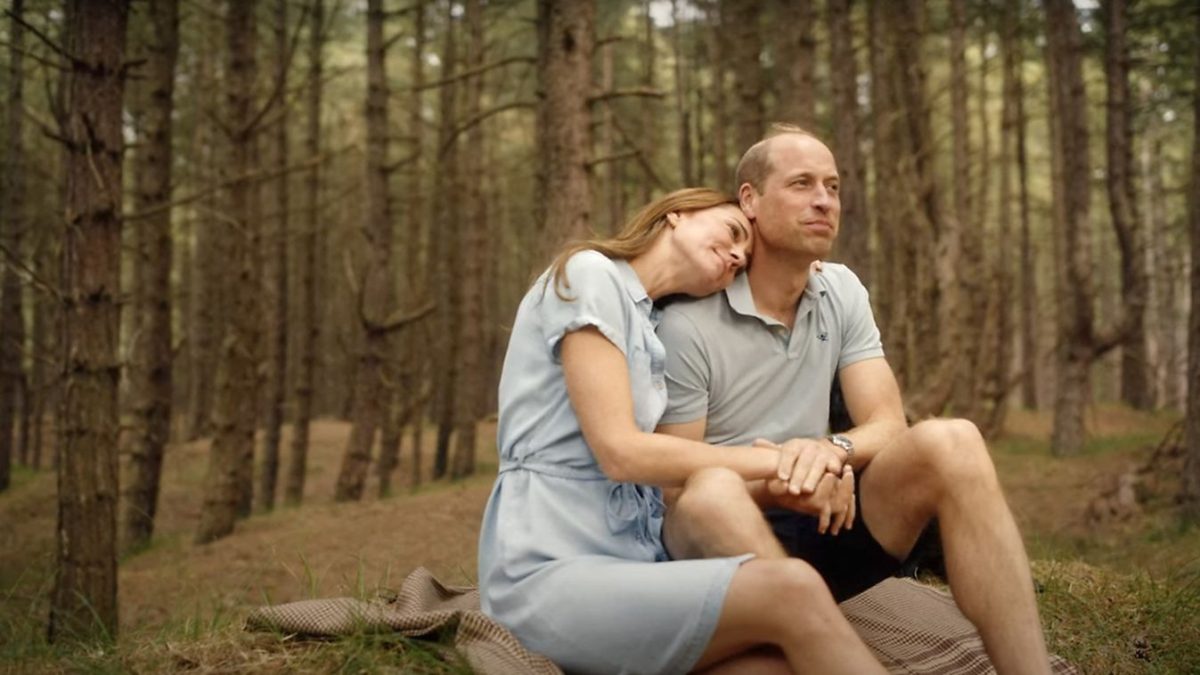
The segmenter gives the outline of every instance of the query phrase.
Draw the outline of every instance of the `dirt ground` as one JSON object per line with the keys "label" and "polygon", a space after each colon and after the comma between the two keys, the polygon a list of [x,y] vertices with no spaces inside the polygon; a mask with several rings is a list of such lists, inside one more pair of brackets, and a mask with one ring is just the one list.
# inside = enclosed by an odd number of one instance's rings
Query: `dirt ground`
{"label": "dirt ground", "polygon": [[[169,446],[163,468],[163,488],[152,548],[121,561],[119,575],[119,602],[122,631],[155,629],[182,622],[211,619],[251,606],[303,598],[368,593],[378,587],[398,587],[404,576],[419,565],[427,567],[446,583],[474,584],[477,533],[494,472],[494,425],[480,429],[480,476],[457,484],[428,483],[413,494],[408,487],[411,447],[406,442],[402,464],[395,475],[396,494],[380,501],[373,475],[362,503],[334,504],[332,499],[344,443],[351,429],[347,423],[322,419],[313,425],[304,506],[280,509],[239,522],[233,535],[208,545],[195,547],[191,541],[200,516],[200,499],[210,442],[206,440]],[[42,613],[53,564],[52,538],[55,526],[55,480],[52,470],[25,476],[9,493],[0,495],[0,604]],[[422,464],[428,474],[433,462],[432,447],[426,447]],[[285,429],[283,447],[287,447],[289,432]],[[426,433],[427,446],[434,434]]]}
{"label": "dirt ground", "polygon": [[[378,500],[373,476],[362,503],[334,504],[332,496],[349,424],[322,419],[313,425],[309,480],[303,507],[283,508],[239,522],[234,535],[202,547],[190,543],[199,519],[201,491],[209,446],[208,440],[170,446],[164,466],[162,495],[154,544],[150,549],[121,561],[119,582],[122,631],[153,631],[180,624],[236,615],[253,606],[311,597],[368,594],[378,587],[395,588],[412,569],[423,565],[448,584],[474,584],[477,531],[494,473],[494,424],[480,429],[479,476],[460,483],[429,483],[413,493],[408,488],[411,449],[407,444],[395,480],[397,495]],[[1048,416],[1015,411],[1008,421],[1004,452],[996,453],[997,466],[1009,499],[1036,558],[1041,537],[1091,536],[1082,518],[1083,507],[1110,477],[1135,461],[1129,452],[1097,453],[1092,457],[1057,460],[1045,455]],[[0,610],[43,614],[53,566],[52,540],[55,514],[53,471],[19,475],[16,486],[0,497],[0,604]],[[1089,417],[1090,430],[1097,435],[1145,434],[1148,440],[1160,437],[1168,424],[1120,409],[1100,409]],[[427,473],[432,465],[432,447],[425,447],[423,465]],[[431,446],[434,433],[425,433],[426,445]]]}

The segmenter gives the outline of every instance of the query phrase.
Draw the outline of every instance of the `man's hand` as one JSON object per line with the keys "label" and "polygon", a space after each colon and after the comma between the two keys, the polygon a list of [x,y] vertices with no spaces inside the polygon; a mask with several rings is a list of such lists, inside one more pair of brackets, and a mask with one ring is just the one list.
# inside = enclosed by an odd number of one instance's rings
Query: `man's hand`
{"label": "man's hand", "polygon": [[822,534],[828,533],[836,536],[844,529],[852,529],[856,516],[855,490],[856,486],[854,473],[850,467],[846,465],[840,477],[832,473],[827,473],[823,475],[816,488],[811,494],[797,495],[791,493],[788,482],[777,479],[767,480],[767,490],[773,497],[777,506],[813,516],[818,518],[818,531]]}
{"label": "man's hand", "polygon": [[787,485],[786,491],[793,495],[813,495],[826,472],[837,478],[841,476],[845,459],[841,450],[825,439],[810,439],[796,438],[779,445],[767,440],[759,439],[753,443],[758,447],[772,447],[780,452],[777,478]]}

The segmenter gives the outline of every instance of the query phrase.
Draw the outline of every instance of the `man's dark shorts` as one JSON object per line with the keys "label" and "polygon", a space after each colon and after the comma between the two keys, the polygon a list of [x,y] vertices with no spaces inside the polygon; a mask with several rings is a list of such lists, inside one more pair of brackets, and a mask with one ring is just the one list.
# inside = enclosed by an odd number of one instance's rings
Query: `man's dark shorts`
{"label": "man's dark shorts", "polygon": [[840,602],[862,592],[901,571],[905,561],[896,559],[886,552],[869,531],[863,518],[860,492],[856,491],[857,514],[852,529],[844,529],[836,536],[818,533],[818,518],[785,509],[767,509],[765,515],[777,537],[789,555],[803,559],[814,567],[826,581],[835,599]]}

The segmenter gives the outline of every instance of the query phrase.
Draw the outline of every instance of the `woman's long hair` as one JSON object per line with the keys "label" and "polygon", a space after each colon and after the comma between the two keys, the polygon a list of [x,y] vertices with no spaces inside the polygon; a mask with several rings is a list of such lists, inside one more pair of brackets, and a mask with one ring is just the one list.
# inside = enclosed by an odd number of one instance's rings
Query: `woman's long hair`
{"label": "woman's long hair", "polygon": [[611,259],[629,260],[647,251],[667,224],[667,214],[674,212],[691,212],[724,205],[739,205],[735,199],[718,190],[704,187],[679,189],[651,202],[638,211],[623,227],[615,237],[577,241],[567,244],[550,265],[550,275],[547,281],[553,280],[556,295],[565,301],[571,299],[564,293],[571,288],[565,270],[569,257],[581,251],[594,250]]}

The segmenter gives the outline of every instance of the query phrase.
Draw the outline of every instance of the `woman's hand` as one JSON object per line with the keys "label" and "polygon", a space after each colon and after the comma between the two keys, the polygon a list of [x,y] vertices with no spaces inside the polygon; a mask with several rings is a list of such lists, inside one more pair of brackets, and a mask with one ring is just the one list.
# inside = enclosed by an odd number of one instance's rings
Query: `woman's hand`
{"label": "woman's hand", "polygon": [[764,439],[755,439],[754,447],[768,447],[779,451],[779,463],[776,478],[787,485],[786,490],[793,495],[805,495],[815,493],[825,474],[833,474],[836,479],[842,475],[844,460],[837,448],[824,439],[816,439],[794,438],[780,445]]}

